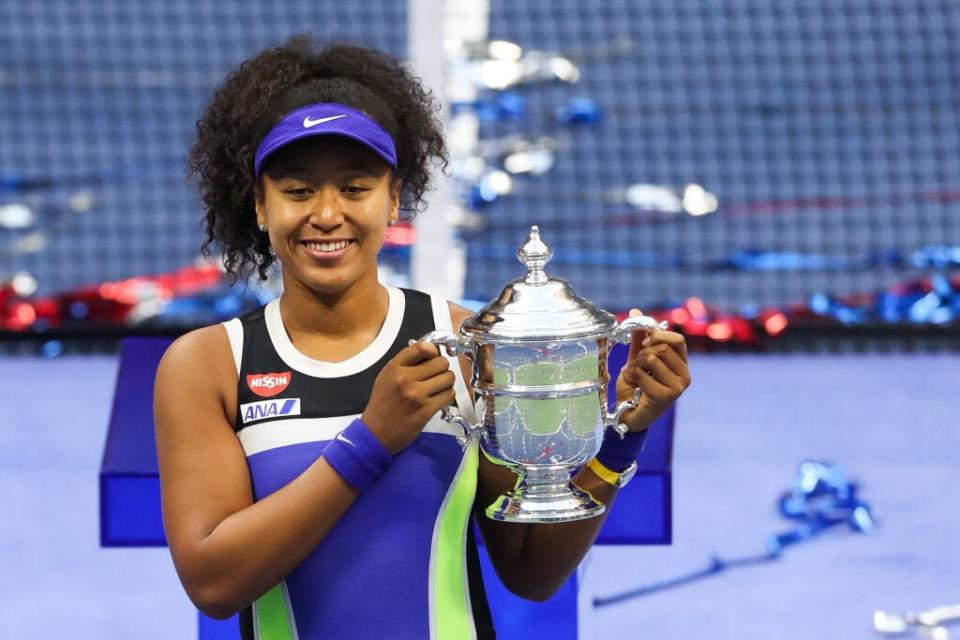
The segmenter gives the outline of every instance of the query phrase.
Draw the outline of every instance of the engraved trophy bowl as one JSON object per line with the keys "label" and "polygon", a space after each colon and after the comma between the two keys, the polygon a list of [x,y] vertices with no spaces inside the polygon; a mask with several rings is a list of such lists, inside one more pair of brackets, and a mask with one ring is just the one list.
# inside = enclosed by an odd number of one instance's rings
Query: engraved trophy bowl
{"label": "engraved trophy bowl", "polygon": [[608,353],[613,344],[630,341],[635,330],[647,332],[667,326],[647,316],[633,316],[618,324],[614,315],[577,296],[565,279],[548,277],[543,268],[553,253],[541,239],[537,225],[516,255],[528,270],[525,276],[509,283],[495,300],[464,321],[458,334],[436,330],[420,338],[444,348],[450,356],[464,354],[471,360],[476,425],[446,407],[442,417],[463,427],[462,445],[476,438],[489,459],[514,471],[518,477],[517,485],[486,508],[487,516],[496,520],[533,523],[553,523],[590,518],[604,512],[605,506],[571,482],[571,475],[597,454],[607,428],[613,428],[623,435],[628,428],[619,422],[622,412],[635,406],[640,395],[619,404],[612,413],[607,411]]}

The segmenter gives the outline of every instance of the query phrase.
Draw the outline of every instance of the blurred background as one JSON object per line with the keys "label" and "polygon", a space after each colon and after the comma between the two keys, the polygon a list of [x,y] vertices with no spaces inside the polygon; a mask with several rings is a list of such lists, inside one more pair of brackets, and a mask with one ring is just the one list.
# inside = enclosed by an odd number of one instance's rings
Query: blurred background
{"label": "blurred background", "polygon": [[[392,284],[436,291],[475,308],[523,272],[514,254],[534,223],[555,252],[547,272],[568,279],[579,294],[620,315],[636,305],[688,336],[694,384],[679,403],[674,458],[674,539],[670,547],[597,548],[582,569],[579,637],[873,638],[873,610],[920,611],[960,601],[957,509],[950,497],[957,484],[960,296],[960,4],[947,0],[674,0],[554,0],[370,0],[366,2],[213,0],[61,1],[0,0],[0,387],[6,411],[0,421],[0,486],[10,502],[0,525],[0,558],[8,578],[0,584],[0,638],[194,638],[196,620],[163,549],[98,549],[96,476],[110,412],[120,340],[132,336],[169,336],[233,317],[280,294],[278,279],[229,286],[216,257],[200,257],[202,207],[185,177],[184,158],[202,108],[225,73],[257,51],[301,32],[374,46],[409,60],[443,103],[453,161],[425,213],[392,229],[381,257],[381,278]],[[777,501],[812,459],[855,483],[876,527],[832,527],[760,566],[715,562],[769,553],[768,535],[794,530]],[[688,581],[706,565],[715,572]]]}

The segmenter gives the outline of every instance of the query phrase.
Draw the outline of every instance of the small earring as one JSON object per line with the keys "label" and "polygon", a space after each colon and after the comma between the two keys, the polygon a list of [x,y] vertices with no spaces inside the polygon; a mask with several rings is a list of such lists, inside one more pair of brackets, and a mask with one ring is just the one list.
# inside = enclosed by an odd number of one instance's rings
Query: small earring
{"label": "small earring", "polygon": [[264,224],[259,224],[258,227],[260,231],[265,233],[267,229],[266,225]]}
{"label": "small earring", "polygon": [[395,219],[391,219],[387,225],[392,227],[396,225],[397,224],[397,220]]}

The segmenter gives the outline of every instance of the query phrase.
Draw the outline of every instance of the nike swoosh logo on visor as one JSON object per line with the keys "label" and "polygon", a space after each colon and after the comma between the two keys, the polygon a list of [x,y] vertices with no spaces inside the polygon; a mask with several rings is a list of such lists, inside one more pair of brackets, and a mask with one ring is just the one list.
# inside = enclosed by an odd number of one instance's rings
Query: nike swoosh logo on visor
{"label": "nike swoosh logo on visor", "polygon": [[305,117],[303,123],[303,128],[310,128],[317,125],[341,118],[346,117],[346,114],[342,114],[333,116],[311,120],[309,116]]}

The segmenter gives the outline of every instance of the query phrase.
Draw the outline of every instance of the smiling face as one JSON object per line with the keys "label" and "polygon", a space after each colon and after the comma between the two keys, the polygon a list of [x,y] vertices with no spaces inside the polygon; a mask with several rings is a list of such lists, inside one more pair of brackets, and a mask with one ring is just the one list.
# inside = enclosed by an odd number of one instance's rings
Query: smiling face
{"label": "smiling face", "polygon": [[256,199],[257,223],[267,227],[271,245],[282,266],[284,287],[287,292],[299,287],[321,295],[340,294],[356,284],[375,286],[377,281],[377,255],[383,243],[387,223],[398,218],[400,181],[394,179],[392,170],[379,156],[362,144],[346,137],[331,135],[307,138],[291,144],[271,157],[263,172]]}

